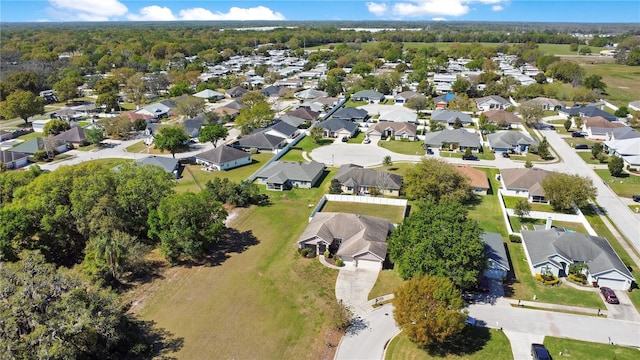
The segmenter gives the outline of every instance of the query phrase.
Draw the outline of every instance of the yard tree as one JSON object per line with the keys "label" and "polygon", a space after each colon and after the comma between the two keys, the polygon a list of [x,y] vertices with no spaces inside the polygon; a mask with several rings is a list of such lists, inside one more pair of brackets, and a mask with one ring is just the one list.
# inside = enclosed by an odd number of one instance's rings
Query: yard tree
{"label": "yard tree", "polygon": [[341,194],[342,192],[342,187],[338,179],[332,179],[330,183],[329,192],[331,194]]}
{"label": "yard tree", "polygon": [[408,197],[413,200],[431,200],[436,202],[444,200],[466,202],[472,199],[473,195],[471,186],[468,179],[454,168],[453,166],[443,161],[436,159],[423,159],[421,162],[416,164],[408,170],[404,178],[405,189]]}
{"label": "yard tree", "polygon": [[572,123],[571,119],[568,119],[564,121],[563,125],[566,131],[569,131],[572,125]]}
{"label": "yard tree", "polygon": [[623,173],[624,165],[624,161],[622,157],[616,156],[611,156],[608,162],[608,168],[610,172],[611,175],[615,177],[620,177]]}
{"label": "yard tree", "polygon": [[588,76],[584,79],[583,83],[585,87],[591,90],[598,89],[602,91],[606,90],[606,85],[602,80],[602,75],[593,74]]}
{"label": "yard tree", "polygon": [[124,116],[118,116],[114,117],[103,118],[100,122],[104,130],[104,133],[108,136],[115,139],[123,139],[128,137],[131,131],[132,127],[130,120]]}
{"label": "yard tree", "polygon": [[57,135],[61,133],[70,129],[70,127],[69,123],[63,120],[57,119],[53,119],[46,123],[43,129],[43,134],[46,135]]}
{"label": "yard tree", "polygon": [[629,113],[630,113],[628,107],[624,106],[620,106],[615,112],[614,115],[617,117],[622,118],[626,118]]}
{"label": "yard tree", "polygon": [[118,95],[119,89],[119,82],[114,78],[112,77],[103,78],[98,80],[95,86],[96,92],[98,96],[96,100],[96,106],[105,106],[107,111],[111,111],[111,110],[119,107],[119,99]]}
{"label": "yard tree", "polygon": [[82,78],[66,77],[57,82],[53,85],[53,89],[55,93],[59,100],[64,101],[72,100],[78,96],[78,86],[82,84],[83,80]]}
{"label": "yard tree", "polygon": [[134,130],[138,132],[140,131],[144,131],[147,127],[147,120],[146,120],[142,118],[139,118],[134,120],[132,125]]}
{"label": "yard tree", "polygon": [[476,221],[468,218],[465,206],[457,202],[442,201],[438,202],[421,202],[418,206],[418,210],[409,215],[392,233],[388,241],[390,258],[398,270],[402,278],[406,279],[425,274],[450,278],[458,288],[465,289],[473,287],[486,265],[484,250],[484,244],[480,238],[482,231]]}
{"label": "yard tree", "polygon": [[597,142],[595,142],[591,150],[592,155],[595,159],[603,150],[603,146],[601,143]]}
{"label": "yard tree", "polygon": [[527,200],[525,199],[519,199],[515,204],[514,208],[514,212],[516,216],[517,216],[521,219],[524,217],[528,216],[531,210],[531,206]]}
{"label": "yard tree", "polygon": [[384,167],[388,168],[392,166],[393,166],[393,162],[391,156],[389,155],[387,155],[383,157],[382,164]]}
{"label": "yard tree", "polygon": [[96,144],[101,142],[104,138],[104,133],[103,129],[99,128],[95,127],[97,128],[86,129],[84,130],[87,141],[90,144]]}
{"label": "yard tree", "polygon": [[211,244],[219,241],[224,227],[224,221],[228,215],[221,202],[209,202],[205,193],[196,194],[187,192],[170,195],[162,199],[158,208],[149,214],[149,237],[160,241],[162,252],[166,259],[173,264],[177,263],[180,258],[185,257],[193,259],[203,258]]}
{"label": "yard tree", "polygon": [[530,126],[539,123],[544,114],[543,108],[539,105],[535,103],[529,101],[523,103],[519,106],[518,111],[526,124]]}
{"label": "yard tree", "polygon": [[442,123],[438,121],[434,120],[430,120],[429,125],[429,131],[432,132],[441,131],[445,129],[445,125]]}
{"label": "yard tree", "polygon": [[553,173],[544,178],[542,185],[545,197],[550,203],[555,210],[569,210],[576,206],[580,208],[588,205],[589,201],[595,197],[598,190],[594,187],[591,179],[577,175],[573,175],[562,173]]}
{"label": "yard tree", "polygon": [[414,110],[418,113],[427,108],[429,102],[426,96],[417,96],[411,98],[407,100],[406,104],[406,108],[407,107]]}
{"label": "yard tree", "polygon": [[176,102],[176,113],[180,115],[184,115],[188,118],[191,118],[195,117],[204,110],[205,106],[205,100],[200,98],[190,96]]}
{"label": "yard tree", "polygon": [[28,124],[28,118],[35,115],[44,113],[44,107],[42,98],[35,96],[32,92],[23,90],[18,90],[7,96],[6,100],[0,103],[0,111],[3,116],[8,119],[16,118],[17,117],[23,120]]}
{"label": "yard tree", "polygon": [[543,160],[547,160],[552,158],[551,151],[550,153],[548,140],[544,136],[543,139],[539,144],[537,150],[538,154]]}
{"label": "yard tree", "polygon": [[258,91],[250,91],[246,93],[240,98],[240,102],[245,106],[250,108],[259,104],[267,101],[267,97]]}
{"label": "yard tree", "polygon": [[236,119],[236,123],[240,125],[242,135],[248,134],[255,129],[267,126],[274,119],[274,112],[266,101],[261,101],[251,107],[246,107],[240,110],[240,112]]}
{"label": "yard tree", "polygon": [[319,126],[313,126],[309,132],[309,134],[313,140],[315,144],[319,144],[322,139],[324,135],[324,130]]}
{"label": "yard tree", "polygon": [[207,125],[202,128],[199,133],[199,142],[211,142],[213,145],[215,147],[218,140],[227,138],[228,132],[226,127],[220,124],[210,124],[212,125]]}
{"label": "yard tree", "polygon": [[451,89],[454,93],[461,93],[459,94],[465,93],[469,89],[471,85],[469,81],[465,78],[459,75],[458,74],[456,81],[452,84]]}
{"label": "yard tree", "polygon": [[90,240],[85,249],[85,255],[83,266],[90,275],[103,279],[109,282],[121,280],[125,272],[131,270],[135,271],[142,263],[148,249],[135,237],[118,230],[114,230],[110,232],[102,234]]}
{"label": "yard tree", "polygon": [[244,180],[238,183],[231,181],[227,178],[223,178],[215,177],[214,179],[207,181],[205,189],[202,191],[206,193],[208,201],[214,201],[238,207],[245,207],[251,205],[258,205],[260,206],[269,204],[269,199],[267,195],[261,193],[257,185],[247,180]]}
{"label": "yard tree", "polygon": [[128,101],[133,103],[137,105],[141,105],[146,102],[146,98],[145,94],[147,90],[147,85],[144,80],[144,74],[139,72],[129,77],[126,81],[124,90]]}
{"label": "yard tree", "polygon": [[464,307],[461,293],[447,277],[425,275],[412,278],[395,291],[393,302],[395,308],[394,315],[395,321],[411,341],[421,347],[437,344],[445,342],[453,336],[459,334],[464,328],[467,315],[461,311]]}
{"label": "yard tree", "polygon": [[179,150],[187,147],[186,143],[189,139],[189,135],[185,132],[183,128],[178,126],[168,126],[160,129],[158,133],[154,136],[154,147],[162,151],[166,150],[170,152],[175,159],[175,153]]}

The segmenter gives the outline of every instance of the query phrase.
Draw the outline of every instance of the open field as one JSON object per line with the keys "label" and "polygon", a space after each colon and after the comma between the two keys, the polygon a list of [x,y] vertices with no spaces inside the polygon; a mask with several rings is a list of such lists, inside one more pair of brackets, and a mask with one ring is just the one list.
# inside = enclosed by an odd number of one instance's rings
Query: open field
{"label": "open field", "polygon": [[569,60],[579,63],[586,71],[586,76],[594,74],[602,76],[602,80],[607,86],[604,98],[607,99],[615,105],[620,106],[626,106],[628,102],[638,100],[638,94],[640,94],[640,68],[636,66],[629,66],[613,63],[613,58],[599,57],[584,57],[572,58]]}
{"label": "open field", "polygon": [[640,176],[632,175],[625,173],[622,175],[627,175],[622,177],[613,177],[608,169],[596,169],[594,170],[603,180],[618,196],[630,198],[635,194],[640,194]]}
{"label": "open field", "polygon": [[373,216],[388,219],[395,224],[402,222],[404,214],[404,207],[389,205],[383,205],[348,202],[327,201],[321,210],[323,212],[334,212],[353,213],[368,216]]}
{"label": "open field", "polygon": [[326,178],[321,188],[303,189],[268,194],[274,199],[271,206],[239,209],[231,223],[232,231],[228,240],[227,251],[215,253],[206,265],[180,266],[169,269],[161,278],[155,280],[135,311],[141,318],[152,321],[179,339],[184,339],[184,345],[172,356],[188,359],[232,358],[247,359],[331,359],[339,338],[329,330],[328,313],[337,306],[333,289],[338,272],[322,266],[317,259],[303,259],[297,253],[296,240],[308,223],[308,204],[317,202],[329,183]]}
{"label": "open field", "polygon": [[420,348],[409,340],[402,332],[390,342],[385,356],[385,360],[423,360],[442,359],[453,360],[462,359],[477,360],[491,359],[504,360],[513,359],[510,342],[504,333],[498,330],[481,327],[466,327],[461,334],[461,339],[465,339],[448,346],[442,347],[430,352]]}
{"label": "open field", "polygon": [[[568,359],[595,360],[607,359],[626,360],[638,359],[638,349],[607,344],[587,342],[583,341],[552,337],[547,336],[544,340],[544,344],[553,356],[553,358],[558,360],[568,358]],[[615,342],[615,337],[611,339]]]}

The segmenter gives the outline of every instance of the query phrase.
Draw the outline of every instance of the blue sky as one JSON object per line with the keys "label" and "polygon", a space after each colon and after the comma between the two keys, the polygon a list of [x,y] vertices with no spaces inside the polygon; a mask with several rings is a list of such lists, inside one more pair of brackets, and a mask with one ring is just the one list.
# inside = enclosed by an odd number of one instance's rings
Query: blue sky
{"label": "blue sky", "polygon": [[45,21],[58,22],[81,21],[202,20],[417,20],[482,21],[554,22],[615,22],[640,23],[640,0],[611,1],[607,0],[435,0],[337,0],[295,1],[291,0],[251,1],[240,0],[230,1],[215,0],[203,1],[179,0],[167,1],[155,0],[0,0],[0,22],[30,22]]}

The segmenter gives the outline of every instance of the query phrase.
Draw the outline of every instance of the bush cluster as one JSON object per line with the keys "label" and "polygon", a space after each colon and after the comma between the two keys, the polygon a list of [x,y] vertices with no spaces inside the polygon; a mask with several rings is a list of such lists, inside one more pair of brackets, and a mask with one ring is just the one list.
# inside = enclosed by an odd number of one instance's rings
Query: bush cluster
{"label": "bush cluster", "polygon": [[569,274],[569,279],[575,282],[585,285],[587,284],[587,281],[585,275],[581,276],[574,274]]}
{"label": "bush cluster", "polygon": [[309,258],[314,258],[316,255],[314,249],[310,248],[299,248],[298,251],[300,253],[302,257]]}
{"label": "bush cluster", "polygon": [[515,234],[510,234],[509,237],[510,242],[515,243],[521,243],[522,241],[521,237]]}
{"label": "bush cluster", "polygon": [[546,285],[552,286],[557,284],[559,283],[559,279],[555,276],[551,275],[536,274],[535,278],[539,281]]}
{"label": "bush cluster", "polygon": [[344,266],[344,263],[342,259],[338,257],[336,257],[335,264],[336,266],[340,267]]}

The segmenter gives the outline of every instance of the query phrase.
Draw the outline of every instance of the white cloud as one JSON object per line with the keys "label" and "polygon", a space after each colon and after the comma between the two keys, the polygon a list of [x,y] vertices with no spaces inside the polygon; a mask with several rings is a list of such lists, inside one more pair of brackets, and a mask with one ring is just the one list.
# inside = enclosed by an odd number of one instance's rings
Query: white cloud
{"label": "white cloud", "polygon": [[[448,16],[458,17],[467,14],[471,9],[469,4],[492,5],[492,11],[499,11],[504,9],[503,4],[508,4],[510,0],[405,0],[400,2],[396,2],[391,9],[391,13],[395,16],[400,18],[409,17],[417,17],[433,15]],[[385,15],[389,10],[386,3],[379,3],[367,2],[366,5],[369,12],[378,16]]]}
{"label": "white cloud", "polygon": [[377,16],[381,16],[385,14],[386,13],[388,9],[387,4],[383,3],[379,3],[367,2],[366,5],[369,12]]}
{"label": "white cloud", "polygon": [[436,17],[431,19],[433,21],[447,21],[447,19],[442,17]]}
{"label": "white cloud", "polygon": [[187,20],[285,20],[284,15],[279,12],[275,12],[267,7],[261,6],[250,8],[231,7],[228,12],[213,12],[204,8],[192,8],[180,10],[177,17],[169,8],[154,5],[141,8],[139,14],[130,14],[126,17],[130,20],[141,21],[156,21]]}
{"label": "white cloud", "polygon": [[80,1],[76,0],[49,0],[49,3],[52,8],[52,13],[60,15],[64,14],[64,19],[68,21],[78,20],[81,21],[105,21],[127,14],[128,8],[118,0],[84,0]]}

